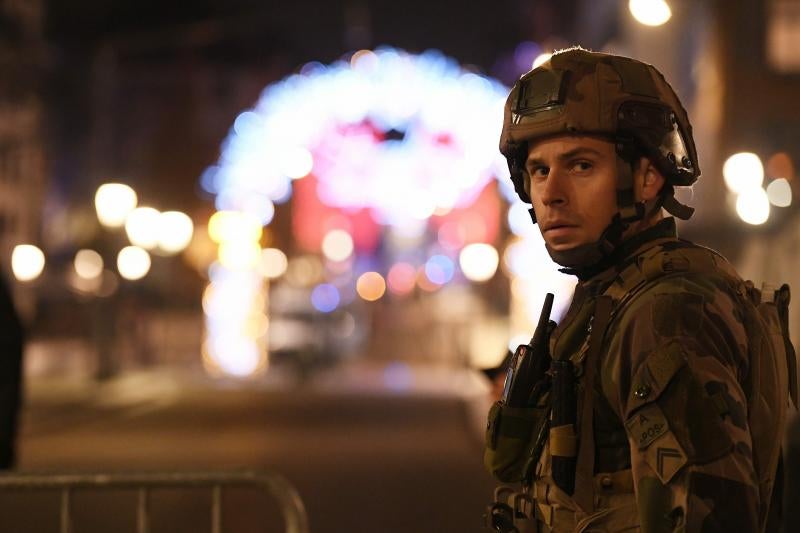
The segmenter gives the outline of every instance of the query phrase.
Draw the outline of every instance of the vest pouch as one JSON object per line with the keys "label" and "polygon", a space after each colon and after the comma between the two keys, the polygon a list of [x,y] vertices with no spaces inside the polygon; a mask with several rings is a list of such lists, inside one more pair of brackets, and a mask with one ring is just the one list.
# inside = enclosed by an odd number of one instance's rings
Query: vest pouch
{"label": "vest pouch", "polygon": [[526,474],[531,461],[536,462],[539,457],[532,457],[542,425],[546,422],[547,407],[530,407],[520,408],[507,406],[501,401],[494,403],[489,412],[486,434],[486,443],[484,457],[484,464],[487,470],[497,479],[502,482],[511,483],[522,481]]}

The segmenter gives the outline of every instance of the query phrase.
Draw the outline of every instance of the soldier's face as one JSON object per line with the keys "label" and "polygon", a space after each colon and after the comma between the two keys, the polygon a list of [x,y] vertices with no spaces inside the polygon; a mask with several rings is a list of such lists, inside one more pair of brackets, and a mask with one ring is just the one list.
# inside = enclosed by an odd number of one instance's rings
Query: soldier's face
{"label": "soldier's face", "polygon": [[613,143],[601,139],[579,136],[560,136],[530,144],[526,164],[528,175],[526,187],[530,195],[540,230],[546,243],[552,250],[565,251],[580,245],[596,242],[617,212],[616,197],[616,152]]}

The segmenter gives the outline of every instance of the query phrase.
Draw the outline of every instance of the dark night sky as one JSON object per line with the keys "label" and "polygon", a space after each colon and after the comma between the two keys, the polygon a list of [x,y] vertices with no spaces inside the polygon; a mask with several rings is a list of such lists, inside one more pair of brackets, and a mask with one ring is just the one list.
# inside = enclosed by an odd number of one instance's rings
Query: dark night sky
{"label": "dark night sky", "polygon": [[[327,62],[354,48],[389,44],[415,51],[431,48],[438,48],[462,61],[489,69],[499,53],[526,39],[542,40],[551,35],[569,36],[575,0],[557,2],[549,0],[507,0],[466,2],[454,0],[409,0],[400,2],[389,0],[309,1],[199,0],[189,3],[148,0],[117,0],[110,2],[99,0],[73,0],[69,2],[51,1],[48,6],[47,35],[52,42],[68,46],[91,46],[100,41],[111,39],[131,40],[136,35],[162,38],[168,49],[186,47],[166,36],[184,31],[184,37],[193,31],[209,35],[193,35],[207,52],[224,54],[226,60],[253,60],[266,53],[282,52],[299,63],[314,59]],[[159,46],[162,59],[174,52]]]}

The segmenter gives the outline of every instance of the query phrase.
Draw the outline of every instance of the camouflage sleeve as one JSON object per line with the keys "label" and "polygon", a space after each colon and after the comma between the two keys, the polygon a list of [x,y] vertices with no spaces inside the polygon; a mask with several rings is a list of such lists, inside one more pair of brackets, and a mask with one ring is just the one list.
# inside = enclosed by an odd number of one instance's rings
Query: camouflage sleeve
{"label": "camouflage sleeve", "polygon": [[608,355],[603,361],[601,371],[603,392],[625,425],[631,452],[631,464],[642,531],[757,531],[759,506],[746,410],[747,401],[739,381],[747,372],[747,336],[732,297],[706,280],[684,277],[660,283],[636,299],[634,304],[623,312],[611,338]]}

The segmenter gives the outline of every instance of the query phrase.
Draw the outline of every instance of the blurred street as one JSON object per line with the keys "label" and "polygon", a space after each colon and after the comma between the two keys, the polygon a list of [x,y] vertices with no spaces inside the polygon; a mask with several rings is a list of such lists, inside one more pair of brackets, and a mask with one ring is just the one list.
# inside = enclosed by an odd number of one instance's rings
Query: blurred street
{"label": "blurred street", "polygon": [[[482,468],[481,427],[486,399],[486,385],[472,372],[442,367],[410,367],[398,363],[347,365],[317,376],[297,389],[279,372],[270,373],[270,380],[243,386],[188,374],[132,373],[102,385],[43,378],[29,384],[20,445],[20,469],[77,472],[236,469],[269,469],[279,472],[297,487],[307,507],[312,533],[372,531],[403,532],[479,531],[482,511],[490,497],[493,484]],[[111,495],[95,494],[76,499],[76,531],[134,531],[135,493],[121,492]],[[184,494],[162,491],[153,496],[154,531],[209,531],[209,495],[200,491]],[[56,531],[58,503],[56,494],[4,497],[0,505],[5,531]],[[224,524],[233,531],[281,531],[278,512],[243,494],[233,494],[225,499]]]}

